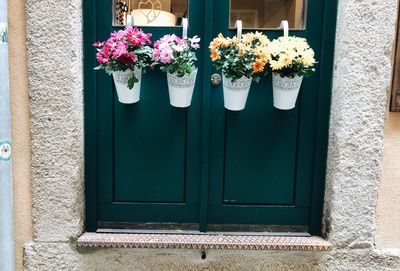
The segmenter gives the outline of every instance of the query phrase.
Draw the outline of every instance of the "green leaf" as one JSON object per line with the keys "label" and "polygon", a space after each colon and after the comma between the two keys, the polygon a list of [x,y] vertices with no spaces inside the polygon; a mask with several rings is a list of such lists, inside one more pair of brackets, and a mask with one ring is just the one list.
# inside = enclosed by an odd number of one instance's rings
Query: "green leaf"
{"label": "green leaf", "polygon": [[133,88],[135,83],[139,82],[139,80],[133,75],[128,81],[128,88],[131,89]]}

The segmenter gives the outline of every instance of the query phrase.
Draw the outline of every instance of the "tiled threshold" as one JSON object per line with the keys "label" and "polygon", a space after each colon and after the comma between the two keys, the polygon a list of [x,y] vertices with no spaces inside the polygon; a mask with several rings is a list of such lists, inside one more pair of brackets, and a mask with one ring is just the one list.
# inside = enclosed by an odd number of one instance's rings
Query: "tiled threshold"
{"label": "tiled threshold", "polygon": [[303,237],[281,236],[246,235],[184,234],[150,234],[142,233],[138,234],[134,233],[127,234],[109,233],[84,233],[77,241],[78,247],[85,248],[140,248],[163,249],[175,249],[224,250],[277,250],[300,251],[327,251],[331,249],[331,244],[320,237]]}

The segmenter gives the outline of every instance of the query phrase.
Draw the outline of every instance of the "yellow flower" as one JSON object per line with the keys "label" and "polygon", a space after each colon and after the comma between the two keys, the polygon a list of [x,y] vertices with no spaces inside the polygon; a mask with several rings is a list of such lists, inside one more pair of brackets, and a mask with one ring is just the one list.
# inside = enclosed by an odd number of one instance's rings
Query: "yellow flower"
{"label": "yellow flower", "polygon": [[280,70],[284,68],[284,63],[278,60],[279,61],[273,60],[271,60],[270,63],[271,68],[273,71]]}
{"label": "yellow flower", "polygon": [[244,34],[242,37],[242,42],[247,44],[251,43],[254,39],[254,33],[246,33],[248,34]]}
{"label": "yellow flower", "polygon": [[271,60],[271,56],[268,51],[268,48],[266,47],[260,47],[255,49],[254,48],[253,53],[254,53],[256,57],[260,59],[266,63],[267,63]]}
{"label": "yellow flower", "polygon": [[265,35],[260,32],[256,31],[256,33],[254,35],[254,39],[257,39],[260,43],[262,45],[267,45],[269,42],[269,40],[266,35]]}
{"label": "yellow flower", "polygon": [[239,43],[238,46],[239,50],[238,55],[241,56],[242,56],[247,52],[251,50],[251,47],[245,44],[241,43]]}
{"label": "yellow flower", "polygon": [[241,43],[241,42],[235,35],[233,38],[229,38],[227,39],[229,43],[229,45],[236,45]]}
{"label": "yellow flower", "polygon": [[251,44],[254,42],[252,41],[258,40],[259,44],[262,46],[264,46],[268,44],[269,42],[269,40],[266,35],[265,35],[261,32],[256,31],[255,33],[251,32],[251,33],[244,34],[242,37],[242,42],[246,44]]}
{"label": "yellow flower", "polygon": [[313,66],[315,63],[314,55],[314,51],[311,49],[308,50],[304,52],[303,51],[302,59],[304,66],[307,67]]}

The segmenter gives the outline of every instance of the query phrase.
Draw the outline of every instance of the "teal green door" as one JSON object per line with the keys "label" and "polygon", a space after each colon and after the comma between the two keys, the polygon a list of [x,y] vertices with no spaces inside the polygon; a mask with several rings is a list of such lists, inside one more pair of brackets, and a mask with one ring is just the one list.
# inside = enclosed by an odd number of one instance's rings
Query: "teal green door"
{"label": "teal green door", "polygon": [[[119,103],[111,77],[102,72],[96,72],[93,79],[96,84],[95,89],[96,131],[95,138],[97,138],[96,154],[97,172],[96,177],[97,193],[97,202],[96,227],[120,227],[144,222],[161,223],[198,223],[200,174],[200,130],[198,125],[201,121],[202,70],[200,69],[192,106],[188,109],[178,109],[169,105],[166,75],[158,71],[147,72],[143,75],[141,97],[140,103],[128,105]],[[112,31],[121,29],[112,25],[111,1],[96,1],[91,5],[96,9],[95,18],[95,40],[106,40]],[[202,33],[201,17],[203,8],[200,1],[191,1],[189,9],[200,11],[191,16],[191,25],[189,34]],[[177,27],[159,28],[145,26],[144,31],[153,33],[152,40],[154,41],[166,33],[181,35],[181,29]],[[200,51],[199,58],[204,59]],[[93,58],[92,51],[89,57]]]}
{"label": "teal green door", "polygon": [[[312,77],[304,80],[298,103],[294,110],[284,111],[275,109],[272,105],[272,92],[271,75],[263,79],[259,84],[253,83],[245,110],[238,112],[227,111],[220,105],[223,103],[222,86],[211,88],[211,109],[210,178],[210,191],[208,223],[215,224],[294,225],[309,229],[312,205],[311,197],[313,184],[316,126],[319,95],[327,92],[327,88],[320,88],[320,73],[318,72]],[[324,16],[324,1],[308,1],[307,24],[304,31],[294,31],[289,34],[307,38],[316,53],[316,58],[321,60],[322,45],[323,41],[321,36]],[[214,1],[214,10],[219,13],[214,15],[213,37],[219,33],[230,36],[236,35],[236,30],[228,28],[229,22],[228,6],[230,1]],[[263,31],[271,40],[282,34],[282,31]]]}
{"label": "teal green door", "polygon": [[[214,86],[210,85],[210,77],[214,72],[208,54],[208,44],[219,32],[233,37],[235,30],[229,28],[230,0],[189,1],[189,36],[198,35],[202,38],[202,50],[197,52],[199,71],[191,107],[180,110],[169,105],[166,76],[158,71],[149,71],[143,76],[141,100],[137,104],[125,105],[118,102],[111,77],[93,70],[95,64],[94,49],[89,45],[94,41],[106,39],[110,32],[119,29],[112,26],[112,12],[109,1],[85,1],[85,138],[86,166],[87,228],[92,231],[102,228],[135,227],[140,224],[149,223],[161,228],[176,224],[202,230],[232,228],[233,224],[245,229],[247,225],[260,226],[297,227],[305,232],[316,233],[320,232],[328,128],[330,87],[336,5],[333,1],[307,1],[306,29],[290,32],[297,36],[306,37],[315,51],[319,64],[313,77],[304,81],[296,109],[288,111],[279,111],[272,106],[271,76],[263,78],[259,84],[253,83],[245,110],[238,112],[226,111],[223,106],[222,85]],[[153,33],[153,41],[167,33],[181,34],[180,27],[143,27],[144,31]],[[272,39],[282,34],[280,30],[264,31]]]}

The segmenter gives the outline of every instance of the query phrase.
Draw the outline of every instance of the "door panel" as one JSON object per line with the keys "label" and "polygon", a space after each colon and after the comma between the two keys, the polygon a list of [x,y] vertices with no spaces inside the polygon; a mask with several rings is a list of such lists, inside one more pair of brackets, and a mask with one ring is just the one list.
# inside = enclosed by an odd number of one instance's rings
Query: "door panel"
{"label": "door panel", "polygon": [[[168,98],[168,92],[161,88],[160,85],[165,88],[167,84],[165,74],[158,72],[150,75],[148,72],[143,78],[143,90],[141,94],[141,101],[135,105],[125,105],[120,103],[114,98],[115,115],[114,120],[115,126],[114,130],[115,158],[115,201],[154,202],[184,202],[185,198],[186,162],[187,122],[187,110],[176,109],[169,105]],[[155,76],[161,80],[150,80]]]}
{"label": "door panel", "polygon": [[[96,72],[96,81],[98,144],[98,219],[99,224],[133,222],[198,223],[200,174],[200,131],[197,124],[201,122],[201,104],[202,70],[200,66],[191,108],[186,109],[174,108],[169,103],[166,75],[158,70],[149,71],[142,76],[141,98],[138,103],[129,105],[119,103],[112,79],[103,72]],[[112,14],[109,0],[96,2],[97,14],[97,27],[96,40],[106,40],[112,30],[118,31],[122,28],[112,26]],[[189,16],[189,35],[201,35],[202,29],[199,19],[203,11],[201,3],[192,0],[188,9],[200,11]],[[181,36],[182,27],[140,27],[146,32],[153,33],[152,40],[154,41],[165,34],[173,33]],[[200,50],[197,58],[203,59]]]}
{"label": "door panel", "polygon": [[[259,84],[253,82],[245,110],[238,112],[231,112],[222,108],[223,99],[222,86],[213,87],[211,99],[212,107],[211,132],[210,192],[209,211],[209,223],[218,224],[238,224],[309,225],[311,204],[309,199],[313,180],[313,166],[309,166],[314,162],[314,140],[316,117],[316,113],[319,91],[319,73],[317,72],[310,78],[305,79],[296,108],[289,111],[281,111],[274,108],[272,104],[272,79],[270,75],[262,79]],[[293,35],[306,37],[315,50],[317,60],[320,56],[322,11],[323,1],[308,1],[307,28],[303,30],[299,30],[291,33]],[[221,33],[227,36],[233,36],[237,33],[235,29],[229,29],[229,0],[214,1],[214,22],[213,37]],[[268,36],[271,40],[282,35],[282,30],[259,30]]]}
{"label": "door panel", "polygon": [[229,204],[279,204],[284,205],[293,204],[294,181],[297,139],[297,110],[283,114],[268,104],[272,96],[262,87],[256,90],[254,85],[251,93],[250,93],[246,109],[241,112],[226,112],[225,125],[225,158],[224,181],[224,203]]}

